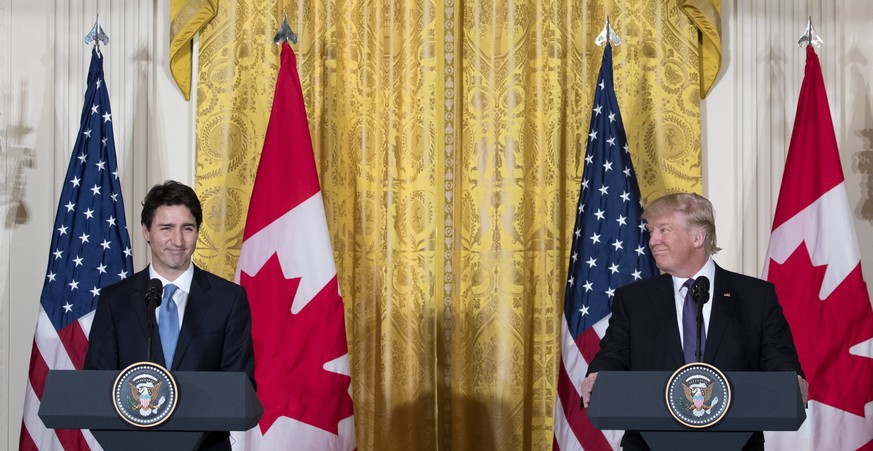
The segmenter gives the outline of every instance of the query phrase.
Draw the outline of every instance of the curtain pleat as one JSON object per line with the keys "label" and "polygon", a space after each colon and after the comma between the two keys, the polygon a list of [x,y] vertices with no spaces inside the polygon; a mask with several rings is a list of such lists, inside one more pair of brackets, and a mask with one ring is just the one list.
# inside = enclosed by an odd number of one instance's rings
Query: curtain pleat
{"label": "curtain pleat", "polygon": [[[204,223],[194,260],[206,269],[233,279],[248,203],[272,101],[279,50],[271,41],[285,14],[301,41],[295,46],[343,298],[351,358],[358,449],[366,450],[453,449],[551,449],[563,295],[571,234],[601,49],[593,44],[608,15],[623,43],[614,50],[616,89],[644,202],[671,191],[701,191],[700,135],[701,51],[700,26],[683,5],[652,0],[614,2],[429,0],[340,0],[292,1],[238,0],[220,3],[213,19],[201,29],[198,75],[196,188],[204,205]],[[710,11],[718,12],[721,3],[715,0]]]}

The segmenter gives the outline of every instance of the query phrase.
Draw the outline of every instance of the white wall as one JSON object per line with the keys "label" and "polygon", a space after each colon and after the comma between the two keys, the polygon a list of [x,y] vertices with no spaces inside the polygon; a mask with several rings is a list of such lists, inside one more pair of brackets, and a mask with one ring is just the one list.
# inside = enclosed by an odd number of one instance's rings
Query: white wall
{"label": "white wall", "polygon": [[141,199],[150,186],[170,177],[190,184],[193,180],[193,104],[186,103],[170,79],[168,66],[169,0],[135,1],[0,0],[0,168],[0,226],[0,380],[0,449],[17,449],[23,402],[37,311],[61,180],[67,168],[81,112],[91,48],[82,43],[98,14],[111,43],[103,49],[105,74],[112,106],[118,161],[136,268],[144,267],[148,253],[138,225]]}
{"label": "white wall", "polygon": [[863,0],[773,2],[769,1],[725,0],[723,4],[723,66],[717,84],[703,103],[704,173],[705,192],[716,208],[719,245],[726,250],[717,256],[719,264],[752,275],[761,275],[789,143],[806,59],[805,49],[796,46],[810,16],[825,45],[817,50],[821,63],[862,257],[865,281],[873,281],[873,236],[873,99],[870,86],[873,81],[873,44],[868,31],[873,22],[873,3]]}
{"label": "white wall", "polygon": [[[37,309],[61,177],[65,174],[82,104],[90,49],[81,42],[99,12],[111,41],[106,51],[106,73],[114,113],[118,155],[136,266],[143,267],[148,256],[138,228],[139,202],[150,185],[169,178],[192,183],[194,149],[192,104],[184,101],[170,79],[167,64],[169,0],[135,1],[0,0],[0,169],[0,332],[0,449],[17,449],[23,398]],[[761,273],[806,57],[796,43],[810,14],[825,43],[820,53],[862,255],[865,279],[873,282],[873,277],[873,214],[873,94],[873,43],[867,31],[873,23],[873,5],[866,0],[793,0],[779,1],[723,0],[723,67],[717,85],[703,103],[705,190],[716,206],[720,246],[726,249],[716,258],[723,266],[756,276]]]}

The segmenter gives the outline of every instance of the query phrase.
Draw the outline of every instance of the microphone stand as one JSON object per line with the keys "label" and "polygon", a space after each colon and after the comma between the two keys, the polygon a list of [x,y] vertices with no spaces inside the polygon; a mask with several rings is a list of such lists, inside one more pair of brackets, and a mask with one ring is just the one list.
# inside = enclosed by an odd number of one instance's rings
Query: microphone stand
{"label": "microphone stand", "polygon": [[703,306],[709,301],[710,283],[709,279],[701,275],[697,280],[692,288],[692,296],[696,304],[696,312],[697,328],[696,332],[697,340],[696,351],[695,355],[698,362],[702,362],[703,316]]}
{"label": "microphone stand", "polygon": [[147,361],[153,362],[152,355],[152,338],[156,324],[155,313],[155,309],[160,306],[162,300],[160,295],[158,293],[156,287],[149,287],[146,295],[148,302],[147,319],[148,317],[147,328]]}
{"label": "microphone stand", "polygon": [[697,328],[696,332],[697,336],[696,347],[696,362],[702,362],[701,347],[703,324],[703,311],[704,301],[700,299],[700,301],[696,303],[696,314]]}

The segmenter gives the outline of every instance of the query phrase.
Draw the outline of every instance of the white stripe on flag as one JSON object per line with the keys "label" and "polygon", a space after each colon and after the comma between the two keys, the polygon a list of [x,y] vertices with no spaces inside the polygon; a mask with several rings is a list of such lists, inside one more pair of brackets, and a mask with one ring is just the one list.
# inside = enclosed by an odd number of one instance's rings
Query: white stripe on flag
{"label": "white stripe on flag", "polygon": [[102,451],[103,449],[102,447],[90,431],[91,430],[81,430],[82,433],[86,441],[89,445],[92,451]]}
{"label": "white stripe on flag", "polygon": [[88,313],[89,314],[84,315],[78,319],[80,325],[86,337],[90,337],[90,331],[96,311],[96,309]]}
{"label": "white stripe on flag", "polygon": [[57,332],[47,315],[41,304],[34,339],[37,348],[49,369],[75,369]]}
{"label": "white stripe on flag", "polygon": [[603,318],[592,326],[598,336],[602,339],[605,334],[607,329],[609,325],[609,321],[611,317],[611,313]]}
{"label": "white stripe on flag", "polygon": [[556,399],[554,419],[555,428],[554,435],[561,451],[579,451],[583,450],[582,446],[575,434],[570,427],[564,412],[563,404],[559,395]]}
{"label": "white stripe on flag", "polygon": [[39,417],[38,413],[40,402],[29,381],[28,382],[25,395],[23,423],[28,433],[38,449],[43,451],[58,450],[64,450],[53,430],[47,429]]}
{"label": "white stripe on flag", "polygon": [[573,388],[578,394],[581,382],[588,370],[588,363],[582,355],[577,344],[569,332],[569,328],[566,318],[562,316],[562,357],[568,376],[572,382]]}
{"label": "white stripe on flag", "polygon": [[[43,422],[38,416],[38,412],[40,405],[40,401],[37,397],[29,381],[28,382],[25,394],[23,422],[27,433],[40,451],[47,451],[54,450],[63,451],[64,449],[53,430],[46,428]],[[90,447],[92,451],[102,451],[103,449],[92,433],[88,430],[82,430],[83,437]]]}

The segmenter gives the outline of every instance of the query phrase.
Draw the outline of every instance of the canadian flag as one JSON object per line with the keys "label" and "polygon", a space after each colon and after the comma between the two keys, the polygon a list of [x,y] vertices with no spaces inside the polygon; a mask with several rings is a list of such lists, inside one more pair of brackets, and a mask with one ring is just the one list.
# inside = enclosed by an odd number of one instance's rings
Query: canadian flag
{"label": "canadian flag", "polygon": [[773,283],[791,328],[802,366],[809,384],[809,404],[807,420],[798,432],[766,433],[767,448],[789,451],[808,450],[873,450],[873,311],[861,268],[860,255],[820,64],[816,53],[808,45],[805,74],[800,93],[794,126],[775,215],[763,277]]}
{"label": "canadian flag", "polygon": [[290,46],[283,42],[272,110],[252,194],[236,276],[236,281],[246,288],[251,307],[257,393],[264,407],[264,414],[258,426],[244,433],[234,433],[234,449],[282,450],[287,449],[350,450],[356,448],[349,358],[344,322],[344,309],[338,286],[337,277],[295,56]]}

